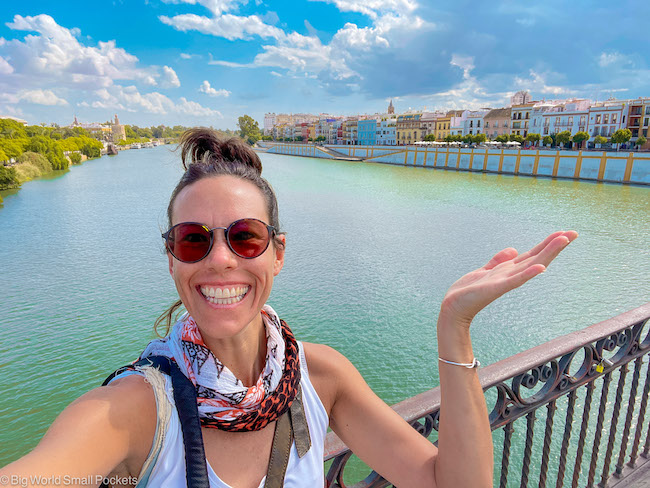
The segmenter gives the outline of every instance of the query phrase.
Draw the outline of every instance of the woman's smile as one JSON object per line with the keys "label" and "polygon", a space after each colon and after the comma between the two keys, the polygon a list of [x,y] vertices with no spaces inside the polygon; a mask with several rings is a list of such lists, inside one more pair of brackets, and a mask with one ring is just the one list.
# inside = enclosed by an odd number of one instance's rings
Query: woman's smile
{"label": "woman's smile", "polygon": [[248,285],[233,285],[215,286],[205,285],[197,287],[202,296],[211,304],[221,306],[236,305],[242,301],[247,295],[251,287]]}

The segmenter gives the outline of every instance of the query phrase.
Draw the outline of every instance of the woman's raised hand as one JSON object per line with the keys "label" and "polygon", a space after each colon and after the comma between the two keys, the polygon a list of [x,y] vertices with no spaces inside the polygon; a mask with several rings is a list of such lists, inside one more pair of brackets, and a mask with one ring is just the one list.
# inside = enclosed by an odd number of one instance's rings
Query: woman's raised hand
{"label": "woman's raised hand", "polygon": [[476,314],[494,300],[506,293],[522,285],[532,278],[546,270],[546,268],[565,247],[579,235],[574,231],[559,231],[550,235],[540,243],[528,251],[520,255],[514,248],[506,248],[499,252],[484,266],[467,274],[454,283],[447,292],[442,302],[441,313],[468,327]]}

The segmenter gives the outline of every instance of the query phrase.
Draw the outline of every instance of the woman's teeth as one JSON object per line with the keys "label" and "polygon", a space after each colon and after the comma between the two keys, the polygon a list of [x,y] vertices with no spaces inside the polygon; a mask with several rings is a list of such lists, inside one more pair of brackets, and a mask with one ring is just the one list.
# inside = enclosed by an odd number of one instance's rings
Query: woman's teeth
{"label": "woman's teeth", "polygon": [[240,286],[228,288],[223,288],[203,286],[199,288],[203,295],[209,302],[217,304],[230,304],[240,302],[248,291],[250,287],[248,286]]}

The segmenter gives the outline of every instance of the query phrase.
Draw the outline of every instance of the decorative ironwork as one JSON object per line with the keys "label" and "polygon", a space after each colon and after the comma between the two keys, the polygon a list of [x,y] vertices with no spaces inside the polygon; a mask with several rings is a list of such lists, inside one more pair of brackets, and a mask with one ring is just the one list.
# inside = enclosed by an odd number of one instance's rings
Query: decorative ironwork
{"label": "decorative ironwork", "polygon": [[[492,430],[504,429],[499,482],[499,487],[512,486],[518,481],[510,478],[513,462],[521,463],[520,487],[528,486],[531,476],[538,477],[538,487],[547,486],[547,478],[557,472],[556,487],[569,486],[569,479],[565,479],[566,465],[571,462],[574,466],[570,487],[593,486],[597,465],[602,470],[600,486],[606,488],[611,475],[618,479],[627,475],[634,469],[644,433],[646,438],[641,456],[648,458],[650,450],[650,422],[644,427],[650,384],[650,303],[585,329],[559,338],[481,369],[478,374],[484,391],[495,391],[497,400],[489,415]],[[438,430],[440,399],[440,390],[436,388],[396,404],[393,408],[425,437]],[[326,441],[325,461],[333,460],[326,477],[326,487],[347,488],[342,476],[352,452],[331,432]],[[566,412],[562,442],[558,457],[550,457],[555,410]],[[541,446],[533,450],[534,443],[540,441],[533,431],[537,410],[546,406],[544,437]],[[570,443],[576,401],[584,397],[577,447]],[[366,479],[348,488],[383,488],[391,485],[374,471]],[[587,478],[581,481],[581,470],[586,439],[590,434],[594,436]],[[595,428],[591,419],[593,392],[600,384],[600,398]],[[612,400],[608,386],[616,373],[618,380],[613,410],[606,419],[606,414]],[[525,439],[515,437],[515,422],[525,416],[527,420]],[[604,461],[598,458],[603,430],[608,427],[609,432]],[[618,426],[623,396],[628,397],[624,428]],[[631,386],[625,383],[629,363],[635,364]],[[645,366],[645,381],[639,402],[637,395],[640,377]],[[621,444],[613,471],[611,465],[615,446]],[[634,436],[630,442],[630,434],[635,413],[637,418]],[[524,455],[515,460],[512,453],[522,451]],[[534,459],[533,452],[541,451],[541,460]],[[625,464],[628,449],[630,453]]]}

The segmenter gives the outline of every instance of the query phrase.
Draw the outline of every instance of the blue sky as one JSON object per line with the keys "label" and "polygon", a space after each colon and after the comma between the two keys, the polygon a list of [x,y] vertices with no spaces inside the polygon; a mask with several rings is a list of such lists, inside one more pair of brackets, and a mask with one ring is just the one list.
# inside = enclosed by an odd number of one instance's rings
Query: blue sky
{"label": "blue sky", "polygon": [[34,123],[70,124],[75,114],[81,122],[105,121],[117,113],[123,123],[139,125],[210,125],[216,128],[235,128],[238,115],[249,114],[262,124],[264,112],[352,114],[383,112],[392,98],[398,112],[410,109],[438,109],[502,107],[516,90],[528,90],[535,99],[586,98],[597,100],[650,96],[650,44],[646,2],[638,0],[606,1],[510,1],[323,0],[276,2],[258,0],[124,0],[85,2],[73,0],[58,1],[5,2],[0,17],[0,115],[12,115]]}

